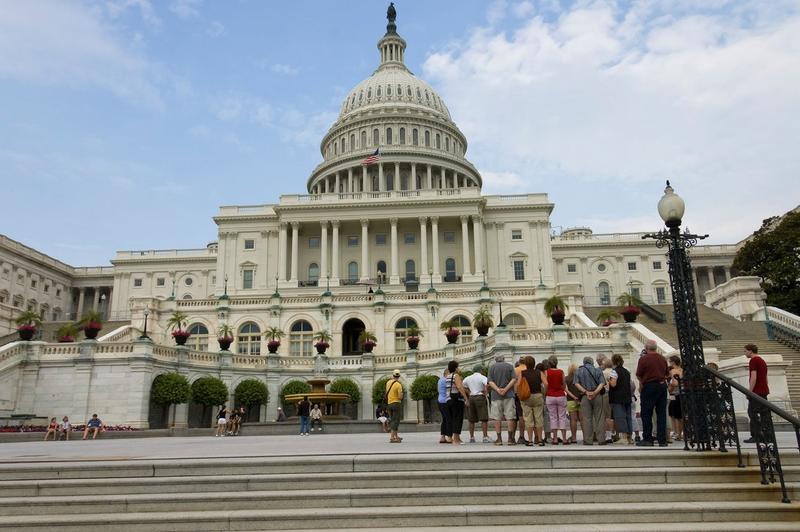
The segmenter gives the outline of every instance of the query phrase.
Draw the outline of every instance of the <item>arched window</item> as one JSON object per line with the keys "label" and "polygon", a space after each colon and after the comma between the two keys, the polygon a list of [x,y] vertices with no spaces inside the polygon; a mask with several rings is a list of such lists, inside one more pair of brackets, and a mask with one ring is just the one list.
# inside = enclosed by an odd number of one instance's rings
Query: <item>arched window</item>
{"label": "arched window", "polygon": [[345,137],[343,135],[340,140],[341,148],[341,152],[343,155],[346,151]]}
{"label": "arched window", "polygon": [[406,137],[405,128],[401,127],[399,130],[399,142],[401,145],[405,145],[406,141]]}
{"label": "arched window", "polygon": [[425,137],[424,135],[425,141],[425,147],[430,147],[430,133],[429,131],[425,131]]}
{"label": "arched window", "polygon": [[334,150],[334,155],[338,155],[338,143],[334,142],[333,144]]}
{"label": "arched window", "polygon": [[441,138],[440,134],[437,133],[435,139],[436,143],[435,145],[436,149],[441,149]]}
{"label": "arched window", "polygon": [[524,317],[516,313],[512,313],[504,316],[504,323],[508,328],[513,329],[522,329],[526,327],[526,323]]}
{"label": "arched window", "polygon": [[316,263],[311,263],[308,268],[308,281],[311,283],[315,283],[319,281],[320,272],[319,267]]}
{"label": "arched window", "polygon": [[182,298],[182,299],[187,300],[191,300],[192,298],[191,294],[185,294]]}
{"label": "arched window", "polygon": [[362,131],[361,133],[361,137],[360,148],[364,149],[367,145],[367,135],[366,131]]}
{"label": "arched window", "polygon": [[291,356],[312,356],[313,328],[306,320],[299,320],[291,326],[289,338],[290,350]]}
{"label": "arched window", "polygon": [[472,325],[470,320],[464,316],[457,316],[453,318],[455,328],[460,330],[459,343],[470,343],[472,340]]}
{"label": "arched window", "polygon": [[355,134],[351,134],[350,137],[350,145],[349,147],[351,152],[355,150]]}
{"label": "arched window", "polygon": [[416,281],[415,264],[414,260],[408,259],[405,264],[405,281]]}
{"label": "arched window", "polygon": [[610,305],[611,303],[610,288],[608,282],[603,281],[598,284],[598,293],[601,305]]}
{"label": "arched window", "polygon": [[359,275],[358,262],[353,261],[348,264],[348,280],[353,282],[358,281]]}
{"label": "arched window", "polygon": [[261,338],[260,329],[258,325],[252,322],[248,322],[240,326],[237,337],[237,351],[239,354],[250,355],[260,355],[260,346]]}
{"label": "arched window", "polygon": [[191,335],[187,341],[187,346],[196,351],[208,351],[209,332],[206,326],[200,323],[195,323],[189,327],[188,331]]}
{"label": "arched window", "polygon": [[386,131],[386,142],[384,142],[388,145],[391,145],[392,143],[392,130],[391,128],[387,128]]}
{"label": "arched window", "polygon": [[395,328],[395,352],[400,353],[404,352],[408,349],[406,339],[408,336],[408,329],[412,327],[419,327],[413,318],[408,317],[404,317],[397,321]]}
{"label": "arched window", "polygon": [[446,136],[445,139],[445,150],[449,152],[450,150],[450,141],[449,137]]}
{"label": "arched window", "polygon": [[416,128],[412,130],[412,144],[416,147],[419,143],[419,138],[418,131]]}
{"label": "arched window", "polygon": [[373,146],[378,146],[379,144],[379,131],[378,129],[374,129],[373,132],[373,142],[372,140]]}
{"label": "arched window", "polygon": [[388,173],[387,175],[386,173],[386,190],[389,191],[394,190],[394,176],[392,173]]}
{"label": "arched window", "polygon": [[385,285],[386,280],[387,268],[386,263],[383,259],[377,262],[377,273],[378,281]]}
{"label": "arched window", "polygon": [[456,271],[456,264],[455,259],[451,258],[447,258],[445,264],[445,282],[454,282],[457,280]]}

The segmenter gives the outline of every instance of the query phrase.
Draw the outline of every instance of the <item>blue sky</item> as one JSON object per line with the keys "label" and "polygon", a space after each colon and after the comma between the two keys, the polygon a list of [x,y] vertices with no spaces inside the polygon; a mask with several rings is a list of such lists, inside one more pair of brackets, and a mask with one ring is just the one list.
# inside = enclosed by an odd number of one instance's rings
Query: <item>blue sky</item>
{"label": "blue sky", "polygon": [[[310,170],[321,160],[318,141],[334,120],[346,91],[374,71],[378,56],[375,44],[384,31],[387,1],[310,2],[127,0],[76,2],[5,2],[0,12],[0,174],[5,200],[0,216],[0,232],[74,265],[106,264],[116,250],[201,247],[217,237],[212,218],[220,204],[275,203],[280,194],[302,193]],[[719,243],[736,242],[758,227],[761,219],[799,204],[800,74],[800,16],[797,2],[656,1],[645,3],[609,2],[397,1],[399,33],[408,41],[407,66],[438,89],[470,143],[467,156],[483,173],[486,193],[548,192],[555,203],[553,226],[589,225],[599,232],[652,230],[660,225],[654,208],[668,177],[687,201],[687,224]]]}

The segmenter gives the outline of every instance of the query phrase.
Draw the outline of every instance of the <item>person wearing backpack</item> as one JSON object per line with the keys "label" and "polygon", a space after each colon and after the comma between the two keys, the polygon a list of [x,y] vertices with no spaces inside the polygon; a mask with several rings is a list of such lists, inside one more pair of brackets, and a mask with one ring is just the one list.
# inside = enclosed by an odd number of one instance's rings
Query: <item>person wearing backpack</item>
{"label": "person wearing backpack", "polygon": [[387,405],[390,419],[389,423],[390,435],[389,443],[398,443],[402,442],[402,438],[398,434],[399,425],[401,416],[403,393],[403,387],[400,381],[401,374],[399,369],[395,369],[392,375],[392,379],[389,379],[386,384],[386,390],[384,396],[384,401]]}
{"label": "person wearing backpack", "polygon": [[533,446],[535,441],[540,447],[545,445],[545,439],[543,435],[544,415],[543,417],[544,395],[546,388],[544,373],[536,368],[535,359],[531,356],[524,356],[520,362],[526,367],[521,373],[517,383],[516,393],[521,401],[523,417],[527,431],[527,439],[526,446]]}

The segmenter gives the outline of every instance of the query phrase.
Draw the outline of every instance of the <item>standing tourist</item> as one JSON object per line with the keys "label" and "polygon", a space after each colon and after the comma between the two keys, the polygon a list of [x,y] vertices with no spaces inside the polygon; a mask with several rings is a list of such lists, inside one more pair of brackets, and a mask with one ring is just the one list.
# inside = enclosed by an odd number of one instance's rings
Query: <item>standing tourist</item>
{"label": "standing tourist", "polygon": [[318,404],[314,404],[312,409],[310,412],[311,427],[311,431],[315,430],[315,425],[317,426],[316,430],[321,432],[323,429],[322,417],[323,415],[321,410]]}
{"label": "standing tourist", "polygon": [[612,367],[608,380],[609,388],[609,402],[611,406],[616,430],[618,435],[625,435],[627,444],[634,443],[632,439],[632,429],[631,406],[632,399],[631,386],[631,376],[629,371],[623,366],[624,362],[623,357],[618,354],[614,354],[611,359]]}
{"label": "standing tourist", "polygon": [[[758,347],[754,344],[748,344],[744,346],[744,354],[749,360],[749,390],[766,400],[769,393],[767,369],[767,365],[763,358],[758,355]],[[748,415],[750,422],[750,438],[743,441],[746,443],[758,443],[758,438],[759,428],[755,420],[757,412],[764,413],[765,409],[754,401],[748,400]]]}
{"label": "standing tourist", "polygon": [[459,363],[452,359],[448,364],[447,368],[449,375],[447,382],[448,407],[452,433],[452,444],[461,445],[464,443],[460,438],[463,422],[465,404],[468,404],[469,397],[463,385],[462,379],[457,370]]}
{"label": "standing tourist", "polygon": [[578,367],[576,363],[571,363],[566,377],[567,387],[566,391],[567,395],[567,413],[569,417],[570,429],[571,432],[570,441],[573,444],[577,443],[577,429],[580,418],[580,411],[581,393],[575,385],[574,380],[575,373]]}
{"label": "standing tourist", "polygon": [[300,436],[309,436],[309,420],[311,405],[309,401],[307,396],[304,396],[302,400],[297,403],[297,412],[300,419]]}
{"label": "standing tourist", "polygon": [[483,366],[478,365],[473,368],[473,373],[462,381],[469,394],[469,402],[467,412],[468,416],[470,439],[470,443],[475,443],[474,433],[475,429],[475,425],[479,420],[482,427],[483,439],[483,443],[489,443],[488,432],[488,405],[487,401],[488,385],[488,379],[484,374],[486,371]]}
{"label": "standing tourist", "polygon": [[641,441],[637,442],[637,446],[646,446],[650,447],[654,446],[652,427],[653,411],[655,410],[657,430],[657,439],[660,447],[667,447],[666,428],[666,411],[668,366],[665,358],[657,352],[657,343],[653,340],[648,340],[645,345],[646,354],[639,359],[636,375],[640,383],[641,411],[641,417],[643,428],[643,436]]}
{"label": "standing tourist", "polygon": [[452,443],[452,428],[449,409],[447,403],[449,398],[447,388],[449,373],[446,368],[437,383],[437,389],[438,395],[437,402],[441,416],[440,433],[440,437],[439,444]]}
{"label": "standing tourist", "polygon": [[543,407],[544,401],[544,392],[546,388],[544,372],[541,370],[541,366],[537,366],[535,360],[532,356],[526,356],[522,359],[522,363],[525,367],[520,376],[520,383],[523,378],[526,382],[530,391],[530,396],[524,399],[520,399],[522,407],[523,417],[527,432],[527,436],[526,446],[532,446],[537,443],[540,446],[544,446],[546,437],[543,433],[544,421],[544,411]]}
{"label": "standing tourist", "polygon": [[490,417],[494,420],[496,435],[495,445],[502,446],[502,420],[504,416],[508,424],[508,446],[517,445],[515,440],[516,424],[515,420],[516,414],[515,410],[514,373],[514,368],[510,363],[504,362],[504,355],[497,355],[495,359],[495,363],[489,368],[488,383],[491,393]]}
{"label": "standing tourist", "polygon": [[608,387],[608,382],[612,367],[611,360],[604,354],[599,354],[596,358],[598,368],[602,371],[606,384],[605,391],[606,393],[602,395],[605,423],[605,440],[607,444],[613,443],[614,431],[614,421],[609,400]]}
{"label": "standing tourist", "polygon": [[593,445],[593,439],[597,440],[599,445],[605,445],[604,432],[604,410],[602,398],[605,390],[605,382],[603,374],[600,369],[594,367],[593,358],[586,356],[583,361],[583,365],[575,371],[574,385],[582,395],[580,408],[581,412],[581,422],[584,445]]}
{"label": "standing tourist", "polygon": [[219,437],[221,436],[225,436],[227,423],[227,410],[224,404],[219,411],[217,415],[217,427],[216,431],[215,436]]}
{"label": "standing tourist", "polygon": [[563,370],[557,368],[558,360],[557,356],[553,355],[548,358],[549,366],[545,373],[546,379],[546,399],[545,399],[550,421],[550,426],[552,433],[552,444],[556,446],[558,442],[557,433],[560,429],[563,444],[568,446],[569,442],[566,432],[567,421],[566,406],[567,401],[566,394],[566,378]]}
{"label": "standing tourist", "polygon": [[400,383],[400,378],[401,374],[399,369],[395,369],[390,380],[386,384],[385,401],[388,405],[390,436],[389,443],[400,443],[402,440],[398,433],[401,415],[402,401],[404,393],[402,383]]}
{"label": "standing tourist", "polygon": [[677,441],[683,440],[683,420],[681,400],[680,380],[683,376],[683,371],[680,357],[676,355],[669,356],[669,374],[668,391],[670,398],[668,409],[668,414],[671,420],[673,437]]}

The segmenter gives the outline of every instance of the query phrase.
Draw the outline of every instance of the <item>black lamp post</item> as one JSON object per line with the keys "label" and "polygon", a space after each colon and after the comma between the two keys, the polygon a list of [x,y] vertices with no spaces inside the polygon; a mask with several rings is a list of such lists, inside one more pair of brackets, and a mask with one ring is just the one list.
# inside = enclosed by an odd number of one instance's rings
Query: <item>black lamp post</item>
{"label": "black lamp post", "polygon": [[505,327],[504,321],[503,320],[502,301],[502,297],[498,297],[497,302],[498,300],[499,308],[499,320],[498,327]]}
{"label": "black lamp post", "polygon": [[141,340],[150,340],[149,336],[147,334],[147,325],[149,313],[149,309],[146,308],[143,313],[144,313],[144,321],[143,332],[141,336],[138,338]]}
{"label": "black lamp post", "polygon": [[665,192],[658,204],[658,211],[667,228],[655,233],[647,234],[642,237],[655,239],[658,248],[668,247],[668,262],[672,293],[674,313],[683,370],[681,381],[681,391],[685,423],[686,446],[691,446],[698,450],[708,450],[714,445],[714,427],[712,407],[713,395],[711,379],[703,369],[705,365],[701,333],[692,278],[692,270],[688,249],[697,244],[698,240],[705,239],[708,235],[691,234],[687,229],[681,233],[680,227],[686,204],[674,191],[667,180]]}

